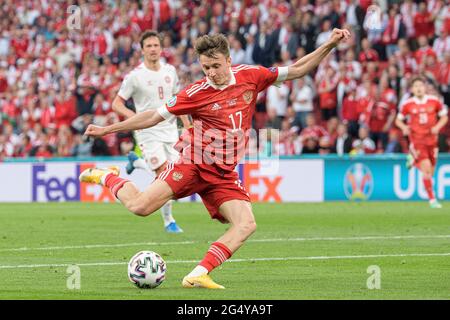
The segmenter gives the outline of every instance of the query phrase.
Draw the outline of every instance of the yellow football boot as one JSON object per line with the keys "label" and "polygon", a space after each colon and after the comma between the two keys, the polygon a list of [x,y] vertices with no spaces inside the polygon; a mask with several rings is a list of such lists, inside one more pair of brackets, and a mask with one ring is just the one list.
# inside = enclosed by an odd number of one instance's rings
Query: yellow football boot
{"label": "yellow football boot", "polygon": [[209,275],[205,274],[200,276],[194,277],[185,277],[182,282],[182,286],[185,288],[196,288],[219,289],[225,289],[225,287],[214,282]]}
{"label": "yellow football boot", "polygon": [[107,168],[89,168],[85,170],[80,174],[79,179],[82,182],[98,184],[102,185],[102,177],[107,174],[111,173],[114,175],[118,176],[120,173],[120,168],[116,166],[111,166]]}

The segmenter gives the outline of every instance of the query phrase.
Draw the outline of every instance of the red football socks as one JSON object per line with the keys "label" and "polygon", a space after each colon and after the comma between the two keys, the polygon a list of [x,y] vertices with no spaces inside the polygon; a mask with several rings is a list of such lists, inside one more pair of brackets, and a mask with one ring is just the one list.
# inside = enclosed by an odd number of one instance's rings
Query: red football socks
{"label": "red football socks", "polygon": [[104,185],[108,188],[110,189],[110,190],[117,199],[117,194],[120,189],[122,188],[125,183],[129,182],[129,180],[121,178],[111,173],[110,173],[105,177],[105,181]]}
{"label": "red football socks", "polygon": [[224,262],[231,257],[232,253],[225,245],[219,242],[214,242],[210,247],[204,258],[199,264],[205,268],[210,272],[214,269],[219,266]]}
{"label": "red football socks", "polygon": [[423,182],[424,186],[429,198],[429,200],[434,200],[435,198],[435,196],[433,190],[432,184],[432,180],[430,179],[423,178]]}

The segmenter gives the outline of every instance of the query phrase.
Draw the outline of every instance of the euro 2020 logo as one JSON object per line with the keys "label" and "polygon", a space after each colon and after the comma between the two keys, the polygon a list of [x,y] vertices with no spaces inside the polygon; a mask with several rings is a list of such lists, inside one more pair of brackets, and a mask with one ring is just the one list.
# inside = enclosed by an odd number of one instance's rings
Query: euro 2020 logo
{"label": "euro 2020 logo", "polygon": [[372,173],[368,167],[361,163],[356,163],[349,167],[346,172],[344,178],[344,190],[346,197],[350,200],[368,200],[372,194],[374,183],[373,177]]}

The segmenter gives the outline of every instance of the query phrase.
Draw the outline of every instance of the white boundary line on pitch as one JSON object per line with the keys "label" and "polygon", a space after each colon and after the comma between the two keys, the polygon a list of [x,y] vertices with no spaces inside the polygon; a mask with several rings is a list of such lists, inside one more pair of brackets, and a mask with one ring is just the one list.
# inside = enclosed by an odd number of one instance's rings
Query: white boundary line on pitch
{"label": "white boundary line on pitch", "polygon": [[[450,235],[395,235],[391,236],[387,235],[388,236],[370,236],[348,237],[323,237],[301,238],[283,238],[261,239],[251,239],[246,241],[247,243],[258,242],[279,242],[302,241],[355,241],[378,240],[403,240],[412,239],[410,240],[419,239],[450,239]],[[153,242],[133,243],[111,244],[102,244],[82,245],[64,246],[42,247],[34,247],[10,248],[0,249],[0,252],[13,252],[36,251],[66,250],[75,249],[86,249],[109,248],[144,246],[185,245],[199,243],[199,241],[183,241],[179,242]]]}
{"label": "white boundary line on pitch", "polygon": [[183,241],[181,242],[154,242],[134,243],[112,244],[103,244],[81,245],[66,246],[44,247],[37,247],[31,248],[27,247],[17,248],[12,248],[0,249],[0,252],[8,252],[25,251],[44,250],[44,251],[57,250],[83,249],[108,248],[131,247],[135,246],[148,245],[155,246],[160,245],[164,246],[165,245],[184,245],[197,243],[194,241]]}
{"label": "white boundary line on pitch", "polygon": [[[378,258],[401,257],[433,257],[450,256],[450,252],[448,253],[415,253],[393,254],[382,254],[360,255],[325,256],[288,257],[255,258],[239,259],[232,259],[225,261],[228,263],[251,262],[258,261],[287,261],[310,260],[322,260],[345,259],[359,259]],[[80,267],[85,266],[105,266],[126,265],[128,262],[92,262],[94,263],[62,264],[45,264],[23,265],[0,265],[0,270],[5,269],[30,268],[69,267],[67,266],[75,265]],[[171,261],[167,261],[167,264],[175,264],[198,263],[198,260],[175,260]]]}

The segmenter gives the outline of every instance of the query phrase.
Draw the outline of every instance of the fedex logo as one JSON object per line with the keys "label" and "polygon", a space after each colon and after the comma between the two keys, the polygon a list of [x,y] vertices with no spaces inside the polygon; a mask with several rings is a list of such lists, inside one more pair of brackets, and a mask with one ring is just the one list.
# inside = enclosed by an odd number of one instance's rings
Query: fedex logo
{"label": "fedex logo", "polygon": [[[260,163],[258,162],[256,163],[247,163],[243,166],[244,168],[244,183],[245,187],[250,195],[250,199],[253,201],[258,201],[267,202],[272,200],[276,202],[281,202],[282,200],[278,189],[284,177],[278,175],[273,177],[253,175],[260,173]],[[255,194],[255,189],[257,190]]]}
{"label": "fedex logo", "polygon": [[95,185],[90,185],[79,182],[78,177],[81,171],[94,166],[93,164],[83,164],[79,165],[60,163],[56,163],[50,165],[46,164],[34,165],[32,168],[32,202],[44,202],[48,201],[52,202],[63,201],[101,202],[115,202],[114,198],[107,188]]}
{"label": "fedex logo", "polygon": [[[79,167],[71,166],[76,170],[69,176],[65,173],[66,177],[63,177],[60,170],[55,170],[54,174],[48,174],[46,168],[46,164],[34,165],[32,168],[32,201],[80,201],[80,186],[77,178],[79,173]],[[57,169],[61,169],[66,166],[61,166]]]}

